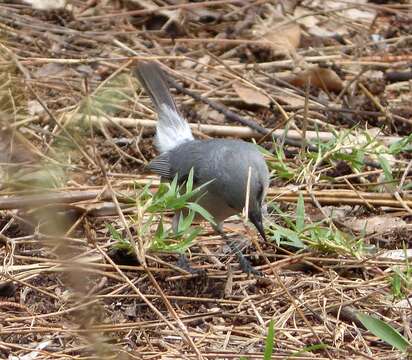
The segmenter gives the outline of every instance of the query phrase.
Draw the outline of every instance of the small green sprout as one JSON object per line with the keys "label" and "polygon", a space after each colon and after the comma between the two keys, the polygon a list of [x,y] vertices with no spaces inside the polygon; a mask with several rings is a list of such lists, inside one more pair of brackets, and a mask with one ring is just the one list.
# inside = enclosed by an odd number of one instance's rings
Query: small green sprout
{"label": "small green sprout", "polygon": [[[195,201],[199,200],[205,192],[205,188],[209,183],[204,184],[200,187],[194,188],[193,177],[193,170],[192,168],[184,185],[178,185],[178,178],[177,174],[171,183],[160,183],[159,187],[156,193],[150,192],[150,184],[146,185],[143,189],[136,188],[136,195],[134,199],[129,199],[136,203],[137,211],[130,219],[135,226],[136,233],[138,238],[143,240],[144,247],[153,251],[176,252],[180,253],[185,251],[202,230],[198,227],[191,226],[197,214],[214,224],[213,217]],[[110,225],[108,225],[111,236],[116,242],[115,247],[131,251],[131,246],[128,240],[124,238]],[[176,227],[164,225],[163,215],[171,212],[179,213],[179,219]]]}

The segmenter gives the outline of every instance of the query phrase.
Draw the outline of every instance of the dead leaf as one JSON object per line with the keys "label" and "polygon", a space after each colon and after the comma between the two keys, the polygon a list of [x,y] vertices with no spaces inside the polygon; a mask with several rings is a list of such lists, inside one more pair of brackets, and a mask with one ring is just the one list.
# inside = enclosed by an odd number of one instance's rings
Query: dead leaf
{"label": "dead leaf", "polygon": [[49,63],[40,67],[33,75],[37,78],[42,79],[42,78],[51,76],[54,77],[62,77],[65,70],[64,66],[62,64],[54,63]]}
{"label": "dead leaf", "polygon": [[271,100],[265,95],[261,93],[256,90],[246,86],[238,82],[234,82],[232,86],[235,91],[240,98],[247,104],[252,105],[256,105],[269,108]]}
{"label": "dead leaf", "polygon": [[316,26],[318,25],[313,25],[308,29],[308,33],[311,35],[319,37],[333,37],[338,35],[338,33],[329,30],[324,27]]}
{"label": "dead leaf", "polygon": [[310,85],[325,90],[338,93],[343,89],[343,82],[336,73],[332,70],[328,68],[322,68],[315,66],[289,77],[286,81],[294,85],[302,88],[306,87],[307,82],[310,80]]}
{"label": "dead leaf", "polygon": [[392,250],[386,251],[378,257],[381,258],[395,260],[404,260],[412,258],[412,249],[406,249],[406,251],[403,249],[399,249],[395,250]]}
{"label": "dead leaf", "polygon": [[278,55],[289,56],[295,53],[296,48],[299,46],[301,38],[301,29],[299,23],[289,23],[287,18],[286,18],[280,13],[275,13],[269,18],[261,22],[257,22],[252,29],[253,38],[258,42],[251,47],[271,51],[273,55]]}
{"label": "dead leaf", "polygon": [[47,340],[40,343],[35,347],[33,351],[24,355],[19,355],[18,357],[13,355],[12,354],[9,358],[9,360],[33,360],[39,357],[39,354],[42,358],[41,354],[43,349],[47,348],[51,343],[52,342],[51,340]]}
{"label": "dead leaf", "polygon": [[40,114],[44,112],[44,109],[42,105],[36,100],[29,100],[27,106],[28,113],[32,116]]}
{"label": "dead leaf", "polygon": [[225,122],[225,115],[220,112],[217,111],[212,109],[213,110],[209,110],[208,114],[208,119],[210,119],[212,123],[220,124],[224,124]]}
{"label": "dead leaf", "polygon": [[412,297],[408,297],[410,298],[406,298],[394,304],[394,307],[400,309],[410,309],[410,305],[412,301]]}
{"label": "dead leaf", "polygon": [[297,49],[300,43],[301,35],[301,30],[299,24],[294,23],[278,27],[278,23],[270,29],[262,36],[260,40],[267,40],[271,45],[272,49],[275,53],[279,53],[283,54],[288,55],[293,52]]}
{"label": "dead leaf", "polygon": [[284,104],[295,107],[303,107],[305,103],[305,99],[302,97],[297,96],[292,94],[287,95],[285,94],[281,94],[274,96],[276,100],[282,104]]}
{"label": "dead leaf", "polygon": [[367,218],[363,219],[353,218],[345,221],[345,225],[351,229],[358,232],[363,232],[363,231],[367,234],[371,234],[376,233],[383,232],[396,229],[405,226],[406,222],[402,219],[397,217],[385,216],[376,216]]}
{"label": "dead leaf", "polygon": [[365,10],[361,10],[357,8],[352,8],[345,10],[343,13],[345,17],[358,21],[365,22],[369,24],[373,22],[373,21],[376,16],[376,11],[369,9]]}
{"label": "dead leaf", "polygon": [[313,26],[317,25],[320,21],[316,16],[310,14],[313,14],[313,12],[301,6],[297,6],[295,9],[294,14],[295,19],[296,17],[296,22],[306,27],[306,28],[310,28]]}

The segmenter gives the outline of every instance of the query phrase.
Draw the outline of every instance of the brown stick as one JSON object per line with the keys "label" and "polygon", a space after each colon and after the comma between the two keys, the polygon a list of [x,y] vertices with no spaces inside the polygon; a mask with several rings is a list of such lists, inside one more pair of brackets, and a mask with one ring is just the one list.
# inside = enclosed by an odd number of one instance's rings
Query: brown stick
{"label": "brown stick", "polygon": [[[241,126],[216,125],[204,124],[198,124],[190,123],[189,125],[193,131],[197,131],[212,136],[233,137],[246,139],[249,138],[254,138],[258,139],[262,137],[262,133],[249,127]],[[100,124],[109,125],[113,122],[126,128],[137,128],[142,127],[147,133],[155,133],[156,124],[155,120],[112,117],[108,120],[106,117],[90,116],[90,121],[95,124]],[[334,135],[330,132],[326,132],[306,131],[306,141],[318,141],[327,142],[334,138]],[[400,137],[392,136],[378,136],[377,139],[388,145],[400,140]],[[287,136],[289,139],[298,140],[302,140],[302,133],[295,130],[287,130]],[[280,137],[285,135],[285,130],[281,129],[274,130],[270,129],[265,129],[268,131],[273,133],[275,137]],[[78,116],[80,120],[82,116]]]}
{"label": "brown stick", "polygon": [[[91,200],[99,197],[102,202],[112,200],[110,194],[106,193],[101,194],[101,189],[83,191],[79,190],[71,190],[45,194],[43,195],[29,195],[5,197],[0,197],[0,210],[23,209],[27,209],[45,205],[72,204]],[[320,204],[338,204],[361,205],[365,204],[365,201],[375,206],[403,207],[397,198],[392,193],[381,193],[363,192],[348,190],[323,190],[312,192]],[[301,193],[306,201],[311,202],[311,195],[306,191],[298,191],[294,192],[289,189],[283,188],[269,190],[268,196],[287,202],[296,202]],[[130,198],[126,195],[133,195],[126,193],[117,197],[119,201],[124,204],[130,204]],[[412,194],[405,194],[402,199],[407,206],[412,207]],[[104,215],[111,213],[109,203],[104,202]],[[146,183],[149,181],[142,178],[141,183]],[[98,209],[94,214],[99,215]]]}

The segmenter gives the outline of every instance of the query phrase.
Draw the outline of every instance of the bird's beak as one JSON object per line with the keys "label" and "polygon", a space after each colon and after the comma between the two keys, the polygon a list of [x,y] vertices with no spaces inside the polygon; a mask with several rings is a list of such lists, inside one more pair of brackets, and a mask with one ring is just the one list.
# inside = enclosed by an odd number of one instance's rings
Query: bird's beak
{"label": "bird's beak", "polygon": [[263,224],[262,219],[262,214],[259,210],[259,212],[253,212],[249,213],[249,218],[256,228],[261,236],[262,236],[263,240],[267,241],[266,235],[265,233]]}

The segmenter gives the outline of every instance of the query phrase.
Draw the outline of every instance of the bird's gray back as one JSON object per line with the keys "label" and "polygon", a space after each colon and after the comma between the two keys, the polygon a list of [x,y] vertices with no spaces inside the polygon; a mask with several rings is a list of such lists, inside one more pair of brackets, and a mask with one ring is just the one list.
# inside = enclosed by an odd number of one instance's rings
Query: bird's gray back
{"label": "bird's gray back", "polygon": [[251,176],[250,191],[258,191],[255,187],[262,186],[265,193],[268,185],[268,181],[269,175],[267,167],[262,155],[255,145],[239,140],[217,139],[212,140],[197,140],[184,143],[169,152],[170,171],[173,176],[179,171],[179,178],[186,178],[191,169],[194,169],[195,184],[200,185],[212,180],[214,181],[208,186],[207,191],[218,196],[222,196],[228,205],[240,211],[244,206],[246,193],[248,172],[251,167]]}

